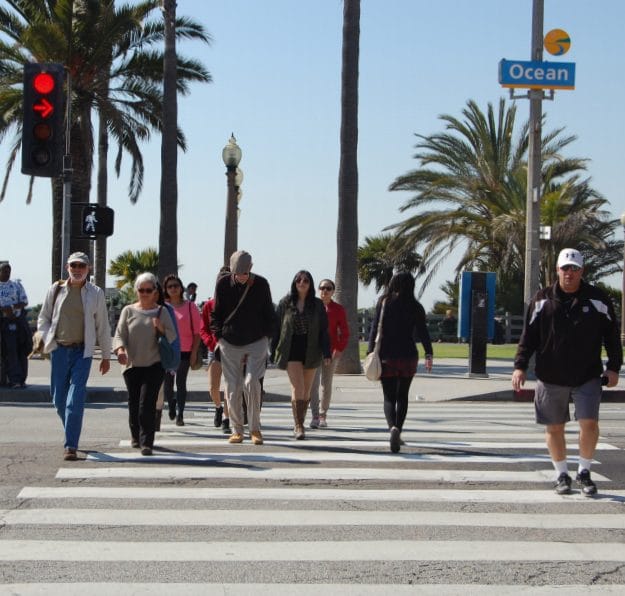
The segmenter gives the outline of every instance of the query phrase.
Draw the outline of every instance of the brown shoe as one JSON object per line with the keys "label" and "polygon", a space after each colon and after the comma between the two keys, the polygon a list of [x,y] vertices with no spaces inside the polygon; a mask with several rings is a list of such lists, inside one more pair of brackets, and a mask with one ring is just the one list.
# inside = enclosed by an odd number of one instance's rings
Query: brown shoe
{"label": "brown shoe", "polygon": [[243,441],[243,435],[237,432],[235,432],[229,436],[228,442],[232,444],[237,443],[242,443]]}
{"label": "brown shoe", "polygon": [[77,459],[77,453],[76,449],[72,448],[65,448],[63,459],[66,461],[76,461]]}
{"label": "brown shoe", "polygon": [[264,442],[262,435],[260,431],[255,431],[257,432],[251,432],[250,436],[252,441],[254,445],[262,445]]}

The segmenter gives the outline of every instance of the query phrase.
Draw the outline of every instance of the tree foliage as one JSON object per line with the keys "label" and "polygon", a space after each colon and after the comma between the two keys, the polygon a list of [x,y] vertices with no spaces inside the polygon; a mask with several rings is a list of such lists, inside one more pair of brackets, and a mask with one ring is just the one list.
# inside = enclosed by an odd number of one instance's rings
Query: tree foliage
{"label": "tree foliage", "polygon": [[[501,99],[497,110],[489,103],[485,114],[473,100],[463,109],[461,119],[447,114],[440,116],[446,131],[426,136],[417,134],[416,157],[420,167],[397,178],[390,186],[390,190],[411,192],[412,196],[401,206],[400,211],[409,213],[408,218],[388,227],[397,234],[392,247],[397,252],[410,246],[421,251],[423,275],[421,293],[451,254],[459,255],[455,268],[456,277],[463,270],[492,271],[497,272],[497,307],[514,312],[522,312],[524,272],[525,218],[527,176],[528,124],[515,128],[516,107]],[[563,151],[576,139],[561,128],[544,134],[542,141],[542,176],[541,225],[551,225],[551,240],[541,242],[540,280],[543,285],[553,280],[557,255],[562,248],[574,246],[583,253],[587,264],[586,279],[595,281],[620,269],[622,243],[613,238],[618,221],[610,217],[605,199],[590,186],[590,179],[582,177],[588,161],[584,159],[564,156]]]}

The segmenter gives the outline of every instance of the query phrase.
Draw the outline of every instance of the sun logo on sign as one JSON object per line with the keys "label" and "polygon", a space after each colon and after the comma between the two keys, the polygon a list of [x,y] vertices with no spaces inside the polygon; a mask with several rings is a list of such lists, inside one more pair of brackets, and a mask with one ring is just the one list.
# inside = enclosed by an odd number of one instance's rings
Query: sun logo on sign
{"label": "sun logo on sign", "polygon": [[546,34],[544,38],[544,47],[547,52],[555,56],[564,55],[570,49],[571,43],[570,37],[568,33],[561,29],[553,29]]}

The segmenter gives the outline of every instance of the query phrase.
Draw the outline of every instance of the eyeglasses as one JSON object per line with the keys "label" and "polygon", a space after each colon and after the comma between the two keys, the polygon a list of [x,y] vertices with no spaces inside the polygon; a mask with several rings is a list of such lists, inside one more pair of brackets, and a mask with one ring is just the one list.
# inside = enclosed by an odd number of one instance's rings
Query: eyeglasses
{"label": "eyeglasses", "polygon": [[297,284],[309,284],[310,282],[311,281],[307,278],[300,278],[296,279],[296,281]]}
{"label": "eyeglasses", "polygon": [[581,270],[581,267],[574,265],[565,265],[560,267],[561,270],[566,272],[570,271],[577,272]]}
{"label": "eyeglasses", "polygon": [[87,267],[87,264],[82,262],[71,262],[73,263],[69,263],[70,268],[77,268],[82,269]]}
{"label": "eyeglasses", "polygon": [[138,293],[143,294],[148,294],[154,292],[155,288],[138,288],[137,291]]}
{"label": "eyeglasses", "polygon": [[319,289],[321,291],[333,291],[334,287],[333,289],[331,286],[320,286]]}
{"label": "eyeglasses", "polygon": [[168,284],[166,287],[167,290],[172,289],[181,288],[180,284]]}

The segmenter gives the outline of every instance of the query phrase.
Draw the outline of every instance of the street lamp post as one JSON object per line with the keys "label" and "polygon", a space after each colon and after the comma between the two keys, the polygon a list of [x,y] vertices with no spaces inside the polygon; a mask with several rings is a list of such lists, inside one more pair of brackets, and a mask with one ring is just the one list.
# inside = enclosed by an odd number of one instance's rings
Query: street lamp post
{"label": "street lamp post", "polygon": [[227,169],[226,173],[227,179],[227,202],[225,226],[224,249],[224,265],[228,265],[232,253],[236,252],[238,243],[237,234],[238,223],[237,218],[237,197],[238,193],[237,178],[237,167],[241,160],[242,152],[236,141],[236,139],[232,133],[228,143],[224,148],[222,152],[222,158]]}
{"label": "street lamp post", "polygon": [[[622,277],[622,287],[621,310],[621,342],[622,346],[625,346],[625,241],[624,239],[623,258],[623,263],[624,267]],[[624,238],[625,236],[625,212],[621,214],[620,219],[624,232]]]}

